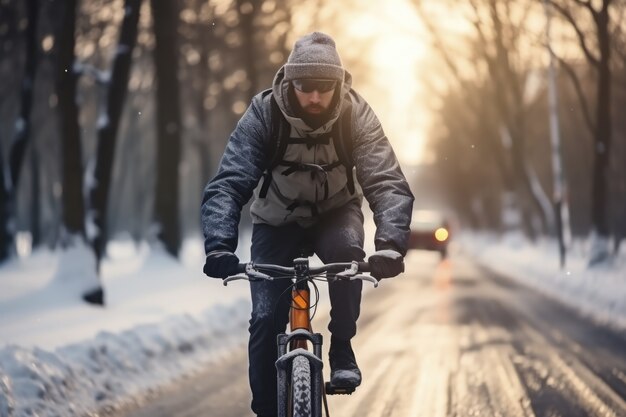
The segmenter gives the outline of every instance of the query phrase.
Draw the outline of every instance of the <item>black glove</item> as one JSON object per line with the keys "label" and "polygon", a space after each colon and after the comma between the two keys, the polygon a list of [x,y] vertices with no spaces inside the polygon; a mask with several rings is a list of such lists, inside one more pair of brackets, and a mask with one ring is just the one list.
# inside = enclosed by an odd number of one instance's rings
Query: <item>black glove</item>
{"label": "black glove", "polygon": [[404,267],[403,256],[395,250],[387,249],[379,250],[372,254],[368,259],[370,265],[371,275],[376,278],[379,279],[395,277],[404,271]]}
{"label": "black glove", "polygon": [[224,250],[218,250],[207,253],[203,271],[207,276],[215,278],[225,278],[231,275],[235,275],[237,273],[237,269],[239,262],[239,258],[234,253]]}

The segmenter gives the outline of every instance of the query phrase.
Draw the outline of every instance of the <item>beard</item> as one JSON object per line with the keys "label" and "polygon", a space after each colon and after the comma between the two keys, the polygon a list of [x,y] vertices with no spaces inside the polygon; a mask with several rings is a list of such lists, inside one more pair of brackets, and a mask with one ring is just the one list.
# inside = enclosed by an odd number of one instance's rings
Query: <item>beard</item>
{"label": "beard", "polygon": [[[315,130],[324,125],[329,119],[332,112],[331,110],[336,106],[338,94],[335,94],[335,96],[327,109],[318,104],[312,104],[302,107],[299,103],[291,86],[288,91],[288,101],[294,112],[294,116],[301,118],[311,129]],[[315,110],[320,112],[318,113],[310,113],[309,110]]]}
{"label": "beard", "polygon": [[320,105],[314,104],[306,105],[303,109],[306,114],[311,115],[319,115],[324,113],[328,110],[327,109]]}
{"label": "beard", "polygon": [[[316,104],[312,104],[303,108],[298,103],[296,106],[297,111],[296,112],[297,117],[301,118],[306,124],[308,126],[314,130],[322,126],[328,121],[329,117],[329,110],[321,106]],[[320,112],[311,113],[310,110],[316,110]]]}
{"label": "beard", "polygon": [[326,108],[320,113],[313,114],[307,112],[305,108],[301,115],[301,119],[310,127],[315,130],[325,124],[329,119],[329,112]]}

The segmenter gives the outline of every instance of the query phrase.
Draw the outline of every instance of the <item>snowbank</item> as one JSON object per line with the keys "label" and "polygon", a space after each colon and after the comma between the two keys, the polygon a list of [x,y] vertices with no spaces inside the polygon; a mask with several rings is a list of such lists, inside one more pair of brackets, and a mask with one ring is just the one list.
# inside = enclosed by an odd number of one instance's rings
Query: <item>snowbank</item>
{"label": "snowbank", "polygon": [[11,345],[0,349],[0,416],[72,416],[83,415],[144,393],[174,379],[198,369],[228,353],[229,349],[243,344],[247,337],[246,326],[249,314],[248,302],[242,300],[229,306],[215,306],[197,318],[189,315],[173,317],[155,324],[141,325],[121,333],[101,332],[93,339],[59,348],[51,352],[37,348],[27,348]]}
{"label": "snowbank", "polygon": [[[80,298],[80,288],[73,284],[81,282],[84,257],[43,251],[23,259],[16,259],[0,267],[0,395],[0,417],[43,416],[74,416],[83,415],[139,397],[184,375],[189,374],[228,353],[231,347],[245,345],[250,308],[248,284],[241,282],[224,287],[220,281],[208,278],[201,273],[204,257],[201,239],[186,241],[179,262],[158,249],[150,249],[146,244],[136,245],[130,241],[118,241],[108,246],[108,257],[103,264],[103,279],[107,304],[105,308],[86,305]],[[238,255],[243,259],[248,259],[247,245],[242,245]]]}
{"label": "snowbank", "polygon": [[587,267],[590,245],[588,241],[575,241],[568,250],[565,269],[560,269],[557,242],[551,239],[544,239],[532,244],[519,233],[510,233],[501,237],[485,234],[477,234],[465,233],[458,237],[457,241],[461,248],[482,265],[502,275],[512,278],[570,306],[596,321],[621,330],[626,329],[626,248],[622,247],[620,253],[613,257],[610,262],[590,268]]}

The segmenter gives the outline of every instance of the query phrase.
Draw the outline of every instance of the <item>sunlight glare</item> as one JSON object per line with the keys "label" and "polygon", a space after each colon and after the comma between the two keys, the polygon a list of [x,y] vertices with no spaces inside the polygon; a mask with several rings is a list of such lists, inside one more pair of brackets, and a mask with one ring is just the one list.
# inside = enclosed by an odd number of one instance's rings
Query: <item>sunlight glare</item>
{"label": "sunlight glare", "polygon": [[390,0],[383,2],[373,2],[365,0],[354,0],[349,14],[344,13],[346,2],[325,3],[322,8],[316,10],[312,3],[302,2],[293,16],[293,25],[303,29],[292,34],[291,45],[299,37],[312,31],[328,32],[335,39],[343,63],[353,76],[355,90],[366,99],[377,115],[401,163],[413,165],[423,162],[425,141],[431,112],[423,98],[421,79],[426,69],[427,56],[430,49],[429,40],[422,22],[410,0]]}
{"label": "sunlight glare", "polygon": [[408,164],[416,164],[422,160],[423,154],[426,110],[424,105],[419,102],[419,62],[425,58],[428,45],[422,41],[420,21],[411,7],[403,0],[395,0],[360,9],[357,15],[352,17],[352,22],[347,28],[349,38],[372,42],[368,49],[368,55],[360,58],[369,60],[374,73],[368,79],[369,83],[356,85],[356,89],[362,93],[372,106],[380,119],[386,133],[393,145],[400,160]]}

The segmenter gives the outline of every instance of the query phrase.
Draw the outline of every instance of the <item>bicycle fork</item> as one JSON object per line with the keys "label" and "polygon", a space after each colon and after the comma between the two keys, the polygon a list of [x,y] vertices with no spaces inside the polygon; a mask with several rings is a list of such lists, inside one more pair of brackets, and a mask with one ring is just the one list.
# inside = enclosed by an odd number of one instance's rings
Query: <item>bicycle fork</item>
{"label": "bicycle fork", "polygon": [[[278,417],[288,417],[290,412],[289,408],[291,391],[288,377],[292,367],[292,363],[295,357],[300,356],[306,357],[310,367],[311,417],[322,417],[323,376],[322,346],[323,336],[312,332],[310,312],[310,291],[307,278],[309,271],[308,258],[299,258],[293,262],[296,269],[296,281],[292,291],[292,297],[289,320],[291,333],[278,335],[278,359],[276,363],[278,378]],[[308,351],[308,341],[313,345],[313,352]]]}
{"label": "bicycle fork", "polygon": [[[322,417],[323,376],[322,371],[323,364],[322,359],[322,335],[312,333],[305,329],[297,329],[290,333],[278,335],[278,353],[279,357],[276,363],[278,375],[277,381],[278,385],[278,417],[288,417],[289,373],[293,359],[297,356],[305,356],[310,364],[311,374],[311,409],[313,417]],[[287,347],[291,342],[300,341],[306,343],[307,340],[313,344],[313,353],[302,348],[298,348],[294,350],[287,351]]]}

